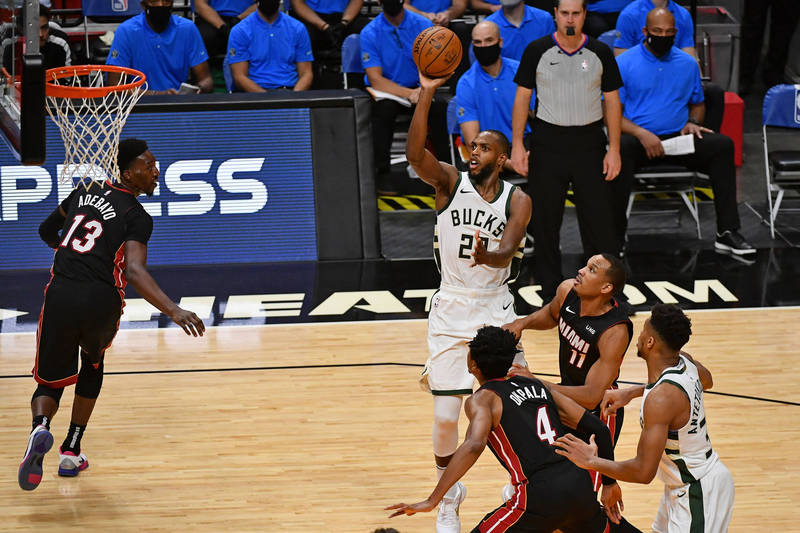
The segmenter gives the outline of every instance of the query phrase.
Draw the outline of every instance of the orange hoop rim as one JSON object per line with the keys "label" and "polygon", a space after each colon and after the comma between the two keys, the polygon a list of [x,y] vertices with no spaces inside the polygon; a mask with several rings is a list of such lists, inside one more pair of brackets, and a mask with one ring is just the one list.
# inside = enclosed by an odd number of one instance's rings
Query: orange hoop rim
{"label": "orange hoop rim", "polygon": [[[45,74],[46,96],[61,98],[94,98],[103,97],[113,92],[129,91],[141,87],[147,78],[143,72],[130,68],[111,65],[72,65],[48,69]],[[67,77],[87,75],[96,71],[124,74],[138,78],[127,84],[95,87],[84,87],[59,85],[54,81]]]}

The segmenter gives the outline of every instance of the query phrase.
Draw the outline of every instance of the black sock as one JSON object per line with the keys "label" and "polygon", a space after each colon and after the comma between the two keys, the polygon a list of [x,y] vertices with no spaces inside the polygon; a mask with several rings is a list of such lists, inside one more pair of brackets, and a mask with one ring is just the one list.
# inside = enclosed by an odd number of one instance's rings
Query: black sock
{"label": "black sock", "polygon": [[71,423],[66,437],[61,447],[61,452],[71,452],[79,456],[81,449],[81,439],[85,431],[87,425],[78,425],[74,423]]}
{"label": "black sock", "polygon": [[50,417],[43,415],[37,415],[33,417],[32,428],[33,429],[40,425],[45,426],[49,431],[50,425]]}

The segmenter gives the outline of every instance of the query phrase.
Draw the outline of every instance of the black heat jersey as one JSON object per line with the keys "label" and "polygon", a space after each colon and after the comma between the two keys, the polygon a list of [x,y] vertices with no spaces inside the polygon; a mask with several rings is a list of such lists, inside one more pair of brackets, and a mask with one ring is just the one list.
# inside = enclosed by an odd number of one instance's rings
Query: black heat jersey
{"label": "black heat jersey", "polygon": [[53,274],[55,279],[64,278],[76,281],[102,281],[122,291],[126,284],[124,273],[125,266],[124,243],[130,239],[146,244],[151,236],[153,225],[152,217],[147,213],[131,191],[108,182],[102,187],[93,181],[87,190],[79,186],[60,204],[67,216],[60,235],[59,245],[54,257]]}
{"label": "black heat jersey", "polygon": [[611,300],[612,308],[603,315],[580,317],[580,299],[573,288],[567,295],[559,312],[558,326],[560,346],[559,351],[559,364],[561,381],[562,385],[577,386],[584,385],[589,369],[599,359],[598,340],[604,331],[617,324],[624,323],[628,329],[629,338],[628,345],[632,338],[633,328],[626,307],[615,299]]}

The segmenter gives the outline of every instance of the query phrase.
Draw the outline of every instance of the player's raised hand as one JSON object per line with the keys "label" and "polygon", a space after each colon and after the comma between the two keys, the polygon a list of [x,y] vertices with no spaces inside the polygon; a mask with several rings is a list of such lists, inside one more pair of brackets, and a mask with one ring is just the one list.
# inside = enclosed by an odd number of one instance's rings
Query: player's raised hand
{"label": "player's raised hand", "polygon": [[203,336],[205,330],[205,326],[202,320],[193,312],[180,308],[178,308],[176,312],[169,317],[184,330],[187,335],[199,336]]}
{"label": "player's raised hand", "polygon": [[391,518],[403,514],[410,516],[418,512],[428,512],[437,506],[429,500],[426,500],[412,505],[400,503],[385,507],[384,510],[393,510],[396,511],[388,517]]}
{"label": "player's raised hand", "polygon": [[427,76],[418,70],[420,85],[423,89],[434,90],[434,91],[445,84],[452,75],[452,73],[446,76],[437,78],[432,78]]}
{"label": "player's raised hand", "polygon": [[486,264],[487,254],[486,245],[484,241],[480,235],[480,230],[476,230],[474,237],[474,244],[472,256],[474,262],[469,266],[473,267],[479,264]]}
{"label": "player's raised hand", "polygon": [[602,414],[605,417],[615,414],[618,409],[623,407],[628,404],[631,398],[628,395],[626,389],[610,389],[605,391],[601,404]]}
{"label": "player's raised hand", "polygon": [[624,509],[624,505],[622,499],[622,490],[617,482],[609,485],[602,485],[600,500],[609,519],[615,524],[619,524]]}
{"label": "player's raised hand", "polygon": [[520,340],[522,333],[524,328],[522,319],[518,319],[514,321],[501,326],[502,328],[511,332],[514,334],[517,340]]}
{"label": "player's raised hand", "polygon": [[558,438],[553,444],[556,453],[566,457],[580,468],[591,469],[592,460],[597,457],[597,447],[595,443],[594,435],[591,435],[589,444],[570,433]]}

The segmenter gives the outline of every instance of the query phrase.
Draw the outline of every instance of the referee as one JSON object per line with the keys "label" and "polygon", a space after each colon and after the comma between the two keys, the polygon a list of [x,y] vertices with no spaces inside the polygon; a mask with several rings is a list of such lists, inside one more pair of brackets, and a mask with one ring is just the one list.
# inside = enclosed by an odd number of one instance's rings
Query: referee
{"label": "referee", "polygon": [[[586,0],[559,0],[555,9],[556,32],[529,43],[523,55],[515,79],[517,87],[513,111],[512,165],[519,174],[528,177],[528,193],[534,201],[531,229],[535,245],[537,279],[542,286],[542,298],[547,302],[554,295],[558,283],[562,281],[559,236],[567,190],[572,183],[584,253],[588,256],[603,252],[618,254],[620,246],[615,236],[614,219],[609,189],[604,182],[615,179],[621,168],[620,152],[621,108],[618,90],[623,84],[612,52],[606,45],[582,33],[586,12]],[[530,140],[530,157],[523,143],[523,134],[528,118],[531,95],[536,90],[535,115]],[[603,130],[604,113],[608,131],[608,141]]]}

